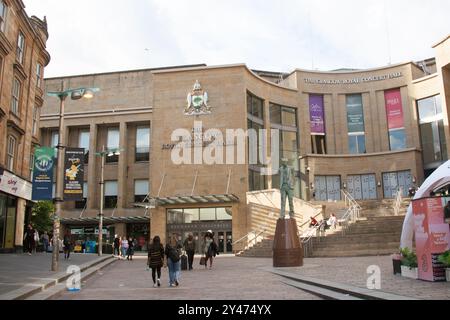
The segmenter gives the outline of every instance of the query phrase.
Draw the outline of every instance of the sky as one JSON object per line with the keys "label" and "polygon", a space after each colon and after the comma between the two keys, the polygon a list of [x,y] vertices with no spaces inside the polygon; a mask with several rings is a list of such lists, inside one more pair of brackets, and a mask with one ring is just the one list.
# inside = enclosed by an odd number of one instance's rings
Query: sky
{"label": "sky", "polygon": [[296,69],[331,70],[342,68],[364,69],[411,61],[417,61],[434,57],[432,46],[450,34],[450,0],[279,0],[275,1],[257,0],[63,0],[23,0],[29,16],[46,17],[50,36],[46,46],[52,57],[49,65],[45,70],[45,77],[52,77],[203,63],[213,65],[244,63],[251,69],[285,72],[290,72]]}

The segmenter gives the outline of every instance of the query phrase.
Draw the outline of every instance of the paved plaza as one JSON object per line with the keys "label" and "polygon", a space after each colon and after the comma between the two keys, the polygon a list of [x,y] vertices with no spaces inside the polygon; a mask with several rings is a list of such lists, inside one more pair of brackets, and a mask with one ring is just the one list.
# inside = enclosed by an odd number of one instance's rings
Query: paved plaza
{"label": "paved plaza", "polygon": [[280,277],[261,269],[271,265],[271,259],[239,258],[228,255],[220,255],[215,259],[212,270],[206,269],[199,265],[199,260],[197,256],[194,262],[194,271],[182,271],[179,287],[168,287],[168,268],[162,268],[161,288],[154,288],[150,272],[146,270],[146,257],[136,257],[132,262],[124,260],[118,261],[99,272],[84,283],[80,292],[67,292],[56,299],[73,300],[81,299],[86,300],[94,299],[135,300],[230,300],[318,300],[316,296],[286,285],[280,282]]}
{"label": "paved plaza", "polygon": [[[194,271],[182,271],[179,287],[173,288],[168,287],[168,269],[163,267],[161,288],[153,288],[151,272],[146,270],[146,256],[135,256],[133,261],[119,260],[94,273],[91,277],[83,281],[81,291],[77,292],[64,291],[53,298],[63,300],[88,300],[92,299],[131,300],[319,300],[319,297],[284,283],[285,278],[273,273],[272,258],[243,258],[230,255],[220,255],[215,260],[212,270],[206,269],[198,264],[199,256],[194,260]],[[417,299],[434,300],[450,300],[450,283],[444,282],[433,283],[419,280],[408,279],[392,273],[392,262],[390,256],[374,256],[368,257],[334,258],[309,258],[304,260],[304,266],[299,268],[282,268],[278,269],[293,276],[304,277],[367,289],[367,280],[370,275],[366,272],[369,266],[378,266],[381,271],[381,291]],[[97,261],[99,256],[90,254],[73,254],[68,262],[60,256],[59,273],[50,272],[51,254],[39,253],[32,256],[24,254],[0,255],[0,295],[19,289],[36,287],[47,280],[57,278],[70,265],[83,265]]]}
{"label": "paved plaza", "polygon": [[[280,282],[283,278],[272,273],[272,259],[260,258],[242,258],[231,256],[220,256],[216,260],[212,270],[206,270],[198,265],[198,257],[194,271],[183,271],[181,277],[181,285],[176,288],[169,288],[167,269],[163,269],[162,282],[161,288],[153,288],[151,273],[145,270],[145,258],[136,259],[132,262],[126,261],[118,261],[99,272],[83,284],[81,291],[76,293],[66,292],[56,298],[65,300],[74,299],[147,299],[151,300],[164,299],[187,300],[226,300],[230,299],[245,300],[303,300],[320,299],[315,296]],[[331,258],[319,258],[305,259],[305,265],[301,268],[285,268],[281,269],[295,274],[363,288],[367,288],[367,267],[373,265],[379,266],[381,270],[381,291],[418,299],[450,299],[450,284],[445,282],[433,283],[396,276],[392,275],[392,262],[389,256],[377,257]]]}
{"label": "paved plaza", "polygon": [[70,259],[68,260],[64,260],[64,255],[60,253],[59,260],[59,272],[56,273],[51,271],[52,255],[51,253],[38,253],[31,256],[27,254],[0,254],[0,295],[24,287],[34,287],[38,286],[47,280],[55,278],[57,274],[64,273],[69,265],[81,265],[98,259],[98,255],[90,254],[71,254]]}

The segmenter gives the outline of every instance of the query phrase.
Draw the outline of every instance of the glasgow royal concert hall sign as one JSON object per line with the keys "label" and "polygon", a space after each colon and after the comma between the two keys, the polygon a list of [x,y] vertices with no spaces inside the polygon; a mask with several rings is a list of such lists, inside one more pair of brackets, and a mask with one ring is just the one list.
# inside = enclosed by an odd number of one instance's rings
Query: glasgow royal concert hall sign
{"label": "glasgow royal concert hall sign", "polygon": [[384,75],[371,76],[367,76],[357,77],[349,79],[322,79],[306,78],[304,79],[305,83],[310,84],[318,84],[331,85],[354,84],[358,84],[377,81],[381,81],[386,80],[399,78],[403,76],[402,72],[394,72],[396,73],[391,73]]}

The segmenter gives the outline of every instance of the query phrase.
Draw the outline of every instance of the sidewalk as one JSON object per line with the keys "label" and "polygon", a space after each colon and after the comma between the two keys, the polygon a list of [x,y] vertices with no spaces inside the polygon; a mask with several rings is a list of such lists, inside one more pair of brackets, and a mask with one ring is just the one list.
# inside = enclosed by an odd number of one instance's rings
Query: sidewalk
{"label": "sidewalk", "polygon": [[[7,294],[19,289],[34,288],[47,284],[51,281],[55,281],[60,276],[66,273],[67,267],[71,265],[75,265],[80,266],[86,264],[93,263],[99,259],[98,255],[94,254],[75,254],[71,253],[69,260],[64,260],[64,255],[60,253],[59,260],[59,269],[56,273],[51,271],[52,253],[38,253],[31,256],[27,254],[0,254],[0,296]],[[104,257],[110,257],[110,255],[104,255]]]}
{"label": "sidewalk", "polygon": [[424,300],[450,300],[450,282],[430,282],[419,280],[414,280],[393,274],[392,260],[390,256],[372,256],[370,257],[351,257],[329,258],[309,258],[304,260],[304,266],[297,268],[283,268],[275,269],[270,266],[266,269],[267,271],[280,270],[302,277],[308,277],[357,287],[367,289],[367,281],[371,274],[367,273],[368,266],[379,266],[381,273],[381,291],[398,295]]}

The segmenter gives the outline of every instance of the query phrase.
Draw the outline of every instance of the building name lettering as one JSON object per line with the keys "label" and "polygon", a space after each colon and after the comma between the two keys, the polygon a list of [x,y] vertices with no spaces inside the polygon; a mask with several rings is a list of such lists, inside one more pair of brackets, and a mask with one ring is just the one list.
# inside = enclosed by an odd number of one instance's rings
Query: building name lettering
{"label": "building name lettering", "polygon": [[386,80],[399,78],[403,76],[402,72],[397,72],[393,73],[390,73],[386,75],[375,76],[359,77],[348,79],[323,79],[305,78],[305,83],[310,84],[319,84],[332,85],[353,84],[357,84],[377,81],[381,81]]}

